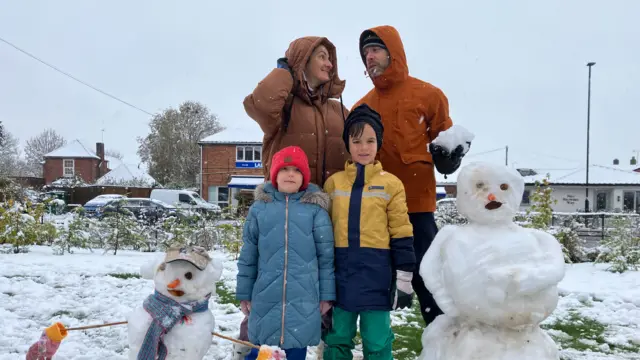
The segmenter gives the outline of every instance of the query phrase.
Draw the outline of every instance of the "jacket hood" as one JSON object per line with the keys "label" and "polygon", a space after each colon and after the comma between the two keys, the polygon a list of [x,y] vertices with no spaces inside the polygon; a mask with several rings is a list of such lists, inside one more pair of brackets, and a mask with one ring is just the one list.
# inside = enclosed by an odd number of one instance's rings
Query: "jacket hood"
{"label": "jacket hood", "polygon": [[323,45],[328,49],[333,67],[331,80],[327,83],[321,86],[319,93],[323,102],[330,98],[339,98],[345,87],[346,81],[340,79],[338,75],[338,68],[336,47],[325,37],[308,36],[296,39],[290,45],[285,54],[288,60],[288,63],[294,74],[294,87],[293,92],[298,96],[304,99],[309,99],[308,86],[304,76],[304,70],[314,50],[320,45]]}
{"label": "jacket hood", "polygon": [[[300,202],[318,205],[325,210],[329,212],[330,206],[330,199],[329,195],[322,191],[320,187],[310,182],[307,189],[292,195],[300,198]],[[276,193],[280,193],[272,186],[271,181],[263,184],[258,185],[254,191],[254,201],[273,202]]]}
{"label": "jacket hood", "polygon": [[384,25],[365,30],[360,36],[359,47],[362,59],[366,68],[366,60],[362,51],[363,42],[366,36],[372,32],[380,38],[384,43],[390,55],[390,63],[386,70],[380,75],[372,80],[376,88],[387,88],[395,83],[403,81],[407,79],[409,75],[409,71],[404,48],[400,35],[396,29],[392,26]]}

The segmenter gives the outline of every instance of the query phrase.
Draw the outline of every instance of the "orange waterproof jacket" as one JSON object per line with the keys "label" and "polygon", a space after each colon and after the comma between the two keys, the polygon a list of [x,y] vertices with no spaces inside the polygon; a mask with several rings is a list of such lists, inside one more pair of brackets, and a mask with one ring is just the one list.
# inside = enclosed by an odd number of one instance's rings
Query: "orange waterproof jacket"
{"label": "orange waterproof jacket", "polygon": [[449,114],[448,99],[440,89],[428,83],[410,76],[403,44],[397,30],[390,26],[381,26],[367,30],[361,35],[360,42],[367,33],[372,31],[383,41],[390,54],[390,64],[384,72],[373,80],[374,88],[352,107],[365,103],[380,113],[384,127],[383,144],[378,156],[385,169],[399,178],[405,185],[408,209],[410,213],[421,212],[434,212],[436,205],[436,185],[433,161],[427,145],[443,131],[453,126]]}

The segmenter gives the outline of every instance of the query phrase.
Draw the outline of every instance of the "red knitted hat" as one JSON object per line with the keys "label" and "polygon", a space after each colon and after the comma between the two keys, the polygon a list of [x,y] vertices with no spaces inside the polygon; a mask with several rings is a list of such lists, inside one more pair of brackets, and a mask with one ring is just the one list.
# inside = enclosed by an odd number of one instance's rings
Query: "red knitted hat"
{"label": "red knitted hat", "polygon": [[277,189],[277,175],[280,170],[281,169],[286,166],[295,166],[301,173],[303,177],[303,180],[300,191],[306,189],[310,181],[311,176],[307,156],[301,148],[296,146],[290,146],[280,150],[272,157],[270,173],[270,178],[273,186]]}

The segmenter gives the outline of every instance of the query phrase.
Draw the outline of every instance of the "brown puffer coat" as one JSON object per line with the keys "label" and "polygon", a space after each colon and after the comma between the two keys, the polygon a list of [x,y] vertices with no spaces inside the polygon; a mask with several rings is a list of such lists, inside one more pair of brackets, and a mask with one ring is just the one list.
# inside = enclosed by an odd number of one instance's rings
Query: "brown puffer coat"
{"label": "brown puffer coat", "polygon": [[[269,179],[271,156],[284,147],[295,145],[301,147],[308,157],[311,171],[311,182],[322,186],[327,178],[334,173],[343,170],[344,163],[349,157],[342,139],[343,126],[348,110],[338,101],[345,86],[345,81],[339,79],[335,46],[325,37],[305,37],[292,41],[285,55],[294,74],[293,78],[288,70],[279,68],[273,69],[244,100],[244,107],[247,114],[258,123],[264,133],[262,158],[265,179]],[[312,96],[309,91],[303,73],[305,67],[315,48],[322,44],[328,49],[333,66],[333,75],[331,80],[325,84]],[[283,124],[283,112],[290,110],[288,125],[285,132]]]}

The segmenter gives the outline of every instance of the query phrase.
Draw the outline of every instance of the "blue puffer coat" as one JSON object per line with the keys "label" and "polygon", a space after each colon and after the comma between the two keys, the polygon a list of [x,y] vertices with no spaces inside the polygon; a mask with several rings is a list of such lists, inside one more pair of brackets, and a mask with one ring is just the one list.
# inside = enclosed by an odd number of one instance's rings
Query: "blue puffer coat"
{"label": "blue puffer coat", "polygon": [[238,300],[250,300],[252,305],[249,317],[248,333],[250,341],[254,344],[276,346],[286,349],[318,345],[321,335],[321,318],[319,301],[335,301],[334,254],[334,245],[332,225],[328,213],[330,198],[317,186],[311,183],[306,190],[293,194],[279,193],[269,182],[258,187],[255,192],[255,201],[251,207],[244,228],[243,239],[244,243],[239,257],[236,296]]}

